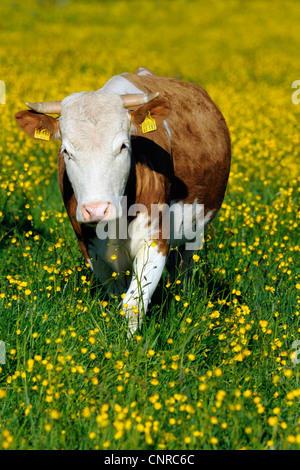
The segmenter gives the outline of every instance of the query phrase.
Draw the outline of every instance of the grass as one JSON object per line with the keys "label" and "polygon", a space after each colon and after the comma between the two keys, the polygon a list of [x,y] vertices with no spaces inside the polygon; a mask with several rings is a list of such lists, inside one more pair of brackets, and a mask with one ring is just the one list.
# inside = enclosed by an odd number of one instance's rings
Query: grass
{"label": "grass", "polygon": [[[6,360],[0,367],[0,445],[5,449],[300,449],[299,401],[300,391],[296,341],[300,336],[299,307],[299,106],[293,104],[291,98],[299,47],[297,24],[300,8],[295,2],[259,2],[211,2],[202,6],[196,1],[157,1],[144,3],[119,1],[64,2],[31,0],[27,2],[2,2],[0,7],[1,75],[7,90],[6,105],[1,105],[0,244],[0,340],[5,343]],[[81,255],[61,201],[56,176],[56,144],[34,143],[17,129],[13,116],[28,101],[62,98],[71,92],[100,88],[113,74],[134,70],[142,64],[159,74],[174,76],[202,84],[219,105],[229,125],[233,150],[232,170],[224,203],[218,217],[208,230],[204,247],[195,256],[191,281],[183,275],[170,285],[166,272],[161,283],[161,295],[138,333],[128,342],[126,322],[119,308],[119,299],[105,296],[93,278]]]}

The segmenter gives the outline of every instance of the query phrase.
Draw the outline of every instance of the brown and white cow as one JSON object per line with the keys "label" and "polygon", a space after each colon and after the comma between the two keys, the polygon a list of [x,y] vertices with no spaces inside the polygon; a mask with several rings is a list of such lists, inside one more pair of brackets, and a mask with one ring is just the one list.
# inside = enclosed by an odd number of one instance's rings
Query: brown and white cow
{"label": "brown and white cow", "polygon": [[[204,226],[211,222],[222,204],[229,174],[231,153],[229,132],[222,114],[204,90],[198,85],[155,75],[146,68],[140,68],[133,74],[125,73],[111,78],[99,91],[75,93],[58,102],[26,104],[31,110],[21,111],[16,114],[16,122],[31,137],[44,140],[57,139],[63,141],[58,156],[58,177],[63,200],[83,254],[99,279],[110,290],[117,292],[126,292],[123,303],[131,333],[135,331],[142,316],[147,310],[148,305],[162,275],[170,248],[178,245],[186,259],[194,252],[185,243],[196,235],[193,228],[201,218]],[[174,218],[167,237],[162,230],[163,211],[151,218],[151,210],[154,206],[160,208],[174,208]],[[119,227],[124,221],[130,229],[122,238],[115,229],[107,234],[107,227],[115,221],[114,228]],[[184,208],[195,208],[182,237]],[[124,214],[124,197],[127,204]],[[48,114],[58,114],[57,119]],[[132,276],[125,275],[129,270]],[[113,273],[119,273],[114,279]]]}

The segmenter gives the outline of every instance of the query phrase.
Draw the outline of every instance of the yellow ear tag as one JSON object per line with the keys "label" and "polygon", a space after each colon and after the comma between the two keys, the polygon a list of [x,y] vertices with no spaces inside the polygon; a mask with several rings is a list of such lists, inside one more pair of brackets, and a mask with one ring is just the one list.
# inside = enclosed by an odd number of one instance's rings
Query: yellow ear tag
{"label": "yellow ear tag", "polygon": [[50,139],[50,132],[46,129],[40,129],[36,128],[34,132],[34,138],[36,138],[42,140],[49,141]]}
{"label": "yellow ear tag", "polygon": [[155,119],[150,115],[150,111],[148,111],[148,114],[142,124],[142,131],[143,133],[147,133],[153,131],[155,131],[157,128]]}

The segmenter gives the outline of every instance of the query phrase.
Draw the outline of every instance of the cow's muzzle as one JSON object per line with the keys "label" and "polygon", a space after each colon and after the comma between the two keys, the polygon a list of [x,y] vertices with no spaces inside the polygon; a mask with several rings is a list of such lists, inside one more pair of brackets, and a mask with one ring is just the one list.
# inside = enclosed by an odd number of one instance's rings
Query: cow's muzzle
{"label": "cow's muzzle", "polygon": [[97,223],[103,220],[109,220],[112,213],[113,205],[109,202],[99,202],[95,203],[83,204],[81,208],[83,217],[85,222],[88,223]]}

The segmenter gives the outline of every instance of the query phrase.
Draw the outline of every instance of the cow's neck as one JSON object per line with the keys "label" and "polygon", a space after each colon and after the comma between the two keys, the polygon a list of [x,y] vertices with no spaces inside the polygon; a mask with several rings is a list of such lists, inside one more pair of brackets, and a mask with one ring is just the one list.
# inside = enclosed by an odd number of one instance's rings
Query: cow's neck
{"label": "cow's neck", "polygon": [[131,167],[125,194],[127,198],[128,207],[133,204],[142,204],[146,206],[148,210],[151,210],[151,204],[155,204],[170,203],[171,188],[174,177],[174,170],[171,155],[153,141],[144,137],[138,136],[133,136],[131,140],[132,155],[131,156]]}

